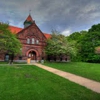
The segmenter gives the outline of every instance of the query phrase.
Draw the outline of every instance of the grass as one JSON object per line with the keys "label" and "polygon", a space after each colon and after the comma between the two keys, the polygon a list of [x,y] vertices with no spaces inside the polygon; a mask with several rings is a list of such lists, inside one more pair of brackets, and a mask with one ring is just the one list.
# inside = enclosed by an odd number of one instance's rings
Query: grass
{"label": "grass", "polygon": [[[26,64],[26,62],[13,62],[13,64]],[[4,61],[0,61],[0,64],[8,64],[10,62]]]}
{"label": "grass", "polygon": [[100,83],[100,64],[90,63],[79,62],[75,62],[61,63],[51,63],[47,62],[46,64],[45,62],[45,65],[58,69],[68,72],[78,75],[84,77],[97,81],[99,81]]}
{"label": "grass", "polygon": [[0,61],[0,64],[8,64],[8,62],[2,61]]}
{"label": "grass", "polygon": [[0,100],[100,100],[100,94],[99,94],[87,89],[86,88],[74,83],[67,80],[63,78],[46,71],[35,66],[31,65],[14,65],[10,66],[8,65],[4,66],[0,65]]}

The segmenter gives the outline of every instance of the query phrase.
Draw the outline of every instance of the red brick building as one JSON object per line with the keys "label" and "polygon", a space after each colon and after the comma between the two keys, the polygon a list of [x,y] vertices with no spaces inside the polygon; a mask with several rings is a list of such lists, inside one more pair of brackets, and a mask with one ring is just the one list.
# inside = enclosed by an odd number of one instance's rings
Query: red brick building
{"label": "red brick building", "polygon": [[[14,59],[16,61],[26,61],[28,57],[31,58],[31,62],[34,61],[39,61],[44,58],[45,58],[44,47],[45,49],[46,44],[46,40],[52,37],[50,36],[52,35],[45,33],[43,33],[36,24],[34,20],[32,19],[31,15],[29,15],[26,20],[25,20],[23,24],[24,24],[24,28],[20,28],[13,26],[9,26],[9,30],[10,29],[12,33],[16,34],[22,45],[22,48],[20,49],[22,53],[21,55],[17,55]],[[67,55],[65,55],[57,56],[50,55],[46,58],[50,61],[69,61],[70,59],[71,58]],[[6,54],[2,54],[1,52],[0,57],[0,62],[1,60],[4,61],[8,56],[8,54],[4,53]]]}
{"label": "red brick building", "polygon": [[[11,31],[11,32],[15,33],[18,37],[18,38],[22,44],[22,49],[21,47],[22,55],[19,55],[15,57],[15,60],[23,60],[21,61],[25,60],[25,62],[28,57],[32,58],[30,59],[34,61],[34,60],[37,61],[42,60],[40,59],[44,58],[45,54],[44,52],[44,48],[46,45],[46,40],[52,36],[49,34],[43,33],[36,24],[34,20],[32,18],[30,14],[24,22],[24,26],[23,30],[22,28],[15,27],[13,26],[9,26],[9,28]],[[0,56],[0,60],[4,60],[5,56],[4,54],[1,58]]]}

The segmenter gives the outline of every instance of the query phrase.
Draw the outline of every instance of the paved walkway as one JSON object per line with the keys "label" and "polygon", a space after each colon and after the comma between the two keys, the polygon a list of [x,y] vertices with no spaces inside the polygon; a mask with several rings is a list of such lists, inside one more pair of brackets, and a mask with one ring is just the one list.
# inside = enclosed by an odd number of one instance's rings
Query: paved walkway
{"label": "paved walkway", "polygon": [[100,82],[98,82],[85,78],[79,76],[66,72],[53,68],[46,66],[36,63],[33,64],[41,68],[53,73],[58,75],[71,81],[86,87],[87,88],[98,93],[100,93]]}

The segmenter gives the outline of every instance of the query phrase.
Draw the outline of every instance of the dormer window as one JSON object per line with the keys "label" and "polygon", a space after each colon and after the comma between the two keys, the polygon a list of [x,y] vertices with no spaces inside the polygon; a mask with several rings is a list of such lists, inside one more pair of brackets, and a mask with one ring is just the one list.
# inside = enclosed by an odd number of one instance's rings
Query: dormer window
{"label": "dormer window", "polygon": [[35,44],[35,40],[36,39],[32,38],[32,44]]}
{"label": "dormer window", "polygon": [[30,40],[31,39],[27,38],[27,44],[30,44]]}

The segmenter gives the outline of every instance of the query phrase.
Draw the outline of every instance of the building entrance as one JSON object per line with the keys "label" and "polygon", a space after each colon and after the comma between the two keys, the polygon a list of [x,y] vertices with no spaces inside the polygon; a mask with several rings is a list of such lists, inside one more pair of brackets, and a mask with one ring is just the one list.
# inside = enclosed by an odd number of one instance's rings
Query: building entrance
{"label": "building entrance", "polygon": [[35,51],[30,51],[28,55],[28,57],[32,58],[30,59],[33,60],[37,60],[36,53]]}

